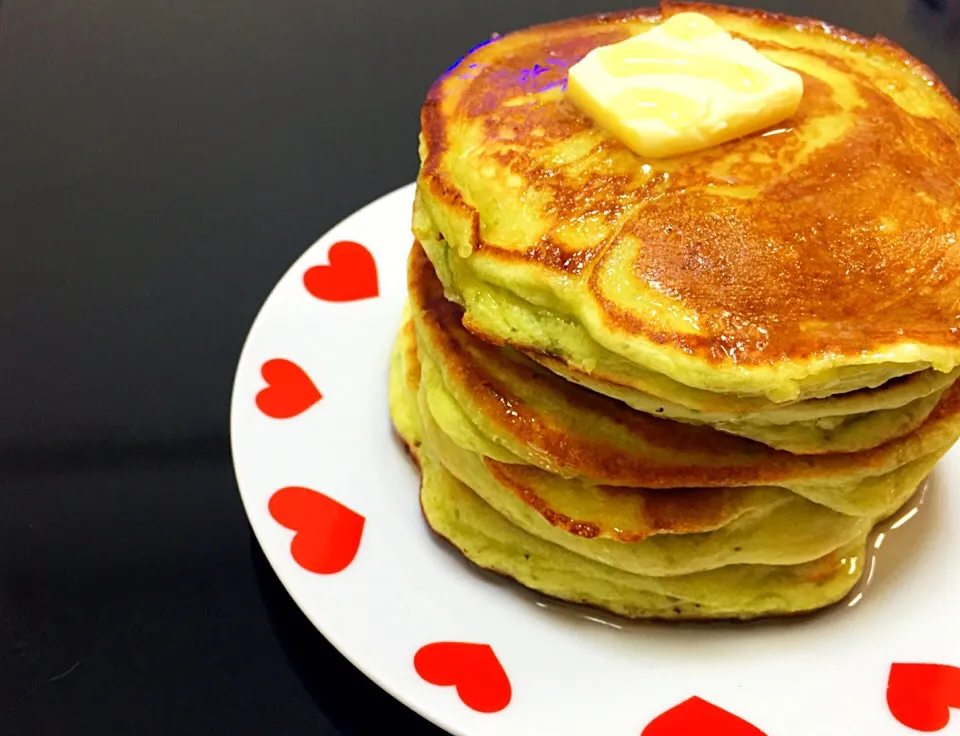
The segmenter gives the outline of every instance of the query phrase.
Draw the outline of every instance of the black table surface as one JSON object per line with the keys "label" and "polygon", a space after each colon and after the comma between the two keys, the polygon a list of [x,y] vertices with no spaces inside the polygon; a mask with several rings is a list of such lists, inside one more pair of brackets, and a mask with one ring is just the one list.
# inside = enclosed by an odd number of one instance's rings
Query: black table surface
{"label": "black table surface", "polygon": [[[466,49],[487,36],[536,22],[609,9],[595,0],[192,0],[0,0],[0,576],[0,734],[308,734],[441,733],[378,690],[313,630],[270,571],[243,515],[230,460],[226,418],[233,370],[246,331],[268,291],[299,253],[335,222],[373,198],[415,178],[419,105],[431,80]],[[825,19],[866,34],[881,33],[900,43],[933,67],[955,90],[960,77],[956,0],[762,0],[752,5]]]}

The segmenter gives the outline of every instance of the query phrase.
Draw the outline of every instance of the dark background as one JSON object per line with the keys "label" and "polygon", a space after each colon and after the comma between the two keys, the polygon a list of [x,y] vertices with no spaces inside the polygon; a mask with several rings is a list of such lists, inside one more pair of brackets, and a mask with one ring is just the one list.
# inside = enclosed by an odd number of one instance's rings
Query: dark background
{"label": "dark background", "polygon": [[[319,637],[287,598],[250,535],[234,485],[226,434],[231,376],[246,330],[271,287],[297,255],[334,223],[371,199],[415,178],[419,103],[433,78],[475,42],[531,23],[618,7],[588,0],[258,0],[2,0],[0,7],[0,734],[307,734],[438,733],[367,682]],[[866,34],[883,33],[922,58],[956,90],[960,77],[956,0],[773,0],[743,4],[819,17]]]}

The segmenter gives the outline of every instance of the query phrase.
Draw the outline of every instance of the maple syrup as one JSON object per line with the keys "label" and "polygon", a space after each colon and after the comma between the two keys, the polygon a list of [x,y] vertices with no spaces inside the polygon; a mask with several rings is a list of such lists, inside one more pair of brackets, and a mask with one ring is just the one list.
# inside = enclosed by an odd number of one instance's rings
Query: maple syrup
{"label": "maple syrup", "polygon": [[930,510],[935,494],[931,492],[929,477],[922,482],[912,497],[893,516],[877,525],[868,538],[865,552],[861,562],[864,566],[863,575],[845,599],[847,606],[852,608],[860,604],[872,589],[881,585],[895,573],[899,567],[911,558],[911,550],[917,548],[927,531],[927,524],[931,517]]}

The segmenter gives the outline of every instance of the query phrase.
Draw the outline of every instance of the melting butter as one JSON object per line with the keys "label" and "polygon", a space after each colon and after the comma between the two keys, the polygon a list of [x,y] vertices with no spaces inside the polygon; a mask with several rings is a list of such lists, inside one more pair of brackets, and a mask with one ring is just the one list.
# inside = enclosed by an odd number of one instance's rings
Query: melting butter
{"label": "melting butter", "polygon": [[691,124],[703,111],[703,105],[690,97],[667,90],[651,90],[628,88],[619,93],[610,100],[609,109],[616,114],[631,119],[648,119],[669,120],[673,126],[683,126]]}
{"label": "melting butter", "polygon": [[705,55],[692,55],[640,39],[621,48],[611,46],[600,49],[601,60],[606,71],[613,77],[628,77],[641,74],[682,75],[717,81],[735,92],[748,93],[760,91],[767,81],[766,75],[743,64]]}
{"label": "melting butter", "polygon": [[734,39],[710,18],[698,13],[679,13],[649,31],[616,44],[597,48],[569,70],[568,94],[575,104],[637,153],[645,157],[660,158],[700,150],[767,128],[795,114],[804,91],[800,75],[771,61],[743,41]]}
{"label": "melting butter", "polygon": [[662,25],[662,30],[669,35],[682,40],[691,41],[708,38],[717,34],[720,30],[718,25],[710,18],[699,13],[691,12],[683,12],[669,17]]}

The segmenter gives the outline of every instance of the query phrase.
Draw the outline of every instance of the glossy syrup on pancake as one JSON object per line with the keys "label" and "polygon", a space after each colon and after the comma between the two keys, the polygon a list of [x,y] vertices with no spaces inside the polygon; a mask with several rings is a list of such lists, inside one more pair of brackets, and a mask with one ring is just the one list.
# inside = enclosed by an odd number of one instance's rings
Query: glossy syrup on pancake
{"label": "glossy syrup on pancake", "polygon": [[863,574],[847,596],[847,605],[852,608],[860,604],[888,586],[896,584],[898,576],[910,574],[909,569],[915,560],[921,557],[924,543],[934,531],[939,495],[947,489],[940,488],[935,475],[924,480],[913,495],[896,514],[876,526],[867,540],[866,551],[862,560],[864,567]]}
{"label": "glossy syrup on pancake", "polygon": [[[693,9],[706,15],[777,62],[802,74],[805,92],[797,115],[774,129],[701,152],[662,161],[644,161],[578,111],[562,94],[567,68],[593,48],[622,40],[660,23],[664,15],[649,10],[598,16],[538,27],[504,37],[472,53],[432,88],[423,110],[420,240],[440,243],[429,250],[448,290],[466,308],[465,325],[490,338],[558,358],[588,374],[597,369],[629,386],[631,363],[705,390],[792,400],[808,391],[823,393],[847,375],[858,381],[897,364],[950,370],[960,363],[960,250],[955,246],[960,229],[960,109],[944,86],[927,68],[887,41],[866,39],[819,23],[758,12],[669,4],[664,14]],[[587,338],[558,329],[565,319],[581,327]]]}

